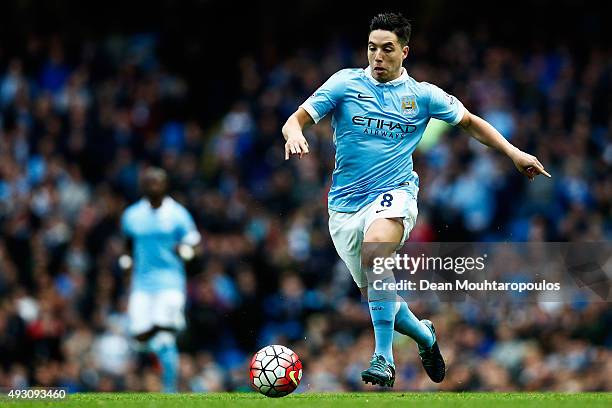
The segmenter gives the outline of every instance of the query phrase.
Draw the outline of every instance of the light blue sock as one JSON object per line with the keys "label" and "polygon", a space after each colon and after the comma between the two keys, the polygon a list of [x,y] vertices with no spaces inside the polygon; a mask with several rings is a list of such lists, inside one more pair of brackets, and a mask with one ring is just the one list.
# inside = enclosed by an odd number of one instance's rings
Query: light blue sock
{"label": "light blue sock", "polygon": [[425,324],[418,320],[414,314],[410,310],[406,302],[398,296],[399,308],[395,317],[395,322],[394,326],[395,330],[402,334],[410,337],[416,341],[420,345],[424,347],[429,347],[434,344],[435,338],[431,331]]}
{"label": "light blue sock", "polygon": [[392,349],[393,336],[394,314],[395,305],[393,302],[383,301],[369,301],[371,319],[372,319],[375,337],[375,353],[383,356],[388,363],[394,364]]}
{"label": "light blue sock", "polygon": [[[388,290],[375,290],[372,284],[368,284],[368,294],[370,313],[373,325],[375,337],[375,353],[383,356],[388,363],[394,364],[392,348],[395,315],[397,306],[396,303],[396,292]],[[386,283],[395,282],[392,274],[386,278],[380,277],[382,282]]]}
{"label": "light blue sock", "polygon": [[178,373],[179,359],[179,355],[174,335],[168,332],[158,332],[151,341],[152,348],[160,361],[162,369],[162,382],[163,392],[168,393],[173,393],[177,392]]}

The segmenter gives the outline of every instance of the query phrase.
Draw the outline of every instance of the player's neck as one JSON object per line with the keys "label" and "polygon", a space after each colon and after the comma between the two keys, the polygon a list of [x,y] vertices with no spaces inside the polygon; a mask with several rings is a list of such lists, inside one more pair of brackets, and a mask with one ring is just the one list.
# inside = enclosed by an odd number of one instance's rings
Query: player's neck
{"label": "player's neck", "polygon": [[385,81],[385,82],[389,82],[394,81],[398,78],[401,77],[403,72],[404,72],[404,68],[403,67],[399,67],[401,68],[397,70],[397,71],[392,77]]}
{"label": "player's neck", "polygon": [[160,208],[163,203],[163,201],[165,197],[161,197],[157,198],[157,197],[155,198],[149,198],[148,200],[152,208],[156,209]]}
{"label": "player's neck", "polygon": [[376,78],[373,77],[377,82],[383,84],[383,83],[387,83],[395,80],[401,77],[404,71],[404,67],[403,66],[388,79],[383,80]]}

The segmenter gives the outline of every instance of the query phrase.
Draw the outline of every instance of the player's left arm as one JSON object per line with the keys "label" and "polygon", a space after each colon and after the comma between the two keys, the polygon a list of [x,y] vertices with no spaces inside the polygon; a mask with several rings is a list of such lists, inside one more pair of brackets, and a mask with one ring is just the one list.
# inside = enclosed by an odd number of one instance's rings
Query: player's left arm
{"label": "player's left arm", "polygon": [[197,255],[199,255],[199,245],[201,241],[201,236],[192,217],[186,209],[181,209],[179,225],[179,241],[176,247],[176,251],[181,258],[186,262],[190,261]]}
{"label": "player's left arm", "polygon": [[508,156],[513,162],[517,169],[531,180],[540,174],[551,177],[536,157],[527,153],[522,151],[513,145],[498,132],[490,123],[476,115],[471,113],[466,109],[462,119],[456,124],[472,135],[476,140],[485,145],[494,148]]}

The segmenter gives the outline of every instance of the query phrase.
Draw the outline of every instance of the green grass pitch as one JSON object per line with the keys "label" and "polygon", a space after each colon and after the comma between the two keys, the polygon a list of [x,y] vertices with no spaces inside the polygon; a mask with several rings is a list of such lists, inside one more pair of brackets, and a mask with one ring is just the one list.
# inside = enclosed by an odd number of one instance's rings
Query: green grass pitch
{"label": "green grass pitch", "polygon": [[196,407],[200,408],[238,406],[243,407],[330,407],[337,408],[348,407],[352,408],[366,406],[374,408],[403,406],[411,408],[460,407],[472,408],[477,407],[551,407],[558,408],[569,407],[573,408],[580,407],[612,407],[612,393],[438,393],[416,393],[384,392],[382,393],[312,393],[296,394],[277,399],[268,398],[255,393],[173,394],[169,395],[150,393],[86,393],[69,395],[66,400],[56,401],[16,401],[3,404],[6,400],[1,401],[0,405],[25,407],[45,407],[43,406],[84,408],[91,407],[152,407],[185,408]]}

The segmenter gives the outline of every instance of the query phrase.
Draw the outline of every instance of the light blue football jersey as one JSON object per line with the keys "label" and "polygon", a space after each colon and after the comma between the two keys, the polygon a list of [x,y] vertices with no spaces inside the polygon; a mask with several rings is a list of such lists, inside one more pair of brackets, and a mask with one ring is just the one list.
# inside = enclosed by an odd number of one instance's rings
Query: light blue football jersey
{"label": "light blue football jersey", "polygon": [[160,208],[154,209],[148,200],[144,198],[130,206],[124,212],[121,219],[122,232],[133,241],[133,256],[134,260],[131,291],[141,291],[154,292],[166,289],[185,289],[185,274],[183,262],[176,253],[177,244],[184,243],[195,246],[200,240],[200,235],[190,214],[185,208],[170,197],[165,197]]}
{"label": "light blue football jersey", "polygon": [[413,169],[412,154],[421,139],[430,118],[440,119],[454,125],[462,119],[465,109],[461,102],[438,87],[426,82],[418,82],[409,76],[403,67],[401,77],[383,84],[373,78],[369,67],[365,69],[344,69],[334,74],[310,97],[301,105],[316,123],[330,112],[336,150],[335,163],[328,200],[329,209],[341,212],[355,212],[372,201],[381,193],[399,188],[408,190],[416,199],[418,192],[418,176]]}

